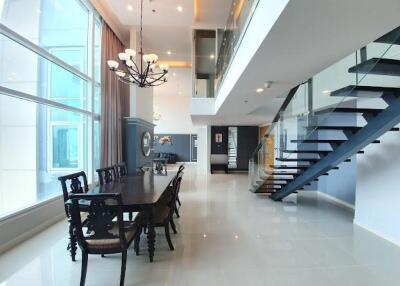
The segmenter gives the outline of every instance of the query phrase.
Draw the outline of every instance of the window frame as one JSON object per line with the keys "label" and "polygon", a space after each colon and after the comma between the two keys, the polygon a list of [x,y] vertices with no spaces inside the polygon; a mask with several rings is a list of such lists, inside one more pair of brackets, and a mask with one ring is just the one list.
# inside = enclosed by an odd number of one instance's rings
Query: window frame
{"label": "window frame", "polygon": [[[87,86],[82,85],[81,96],[86,96],[86,103],[79,108],[55,101],[63,98],[53,98],[49,95],[50,81],[49,79],[47,85],[48,90],[45,97],[27,93],[5,87],[0,85],[0,96],[8,96],[35,103],[43,107],[47,107],[47,121],[45,134],[47,143],[46,151],[47,155],[47,160],[43,162],[47,165],[46,170],[54,174],[55,173],[69,171],[76,172],[76,168],[71,169],[67,168],[49,168],[53,163],[53,141],[52,139],[54,126],[77,126],[78,130],[78,145],[80,143],[78,159],[82,158],[78,164],[78,168],[83,169],[87,168],[88,181],[91,181],[90,185],[95,184],[94,168],[95,164],[94,143],[94,121],[101,121],[101,115],[94,110],[94,98],[95,86],[100,86],[100,82],[95,79],[95,59],[99,60],[95,55],[95,27],[99,22],[100,26],[104,21],[90,2],[86,0],[74,0],[89,11],[87,36],[88,42],[87,47],[83,48],[79,47],[83,52],[82,54],[84,67],[83,72],[51,53],[52,49],[72,49],[76,47],[72,46],[48,47],[43,48],[4,25],[0,23],[0,34],[8,38],[13,42],[31,51],[45,60],[56,65],[66,71],[78,77],[85,82]],[[56,194],[37,201],[31,204],[16,209],[9,213],[0,214],[0,222],[22,214],[44,205],[60,198],[62,194]],[[50,117],[50,108],[55,108],[80,114],[82,119],[76,123],[59,121],[51,122]],[[51,67],[47,72],[47,76],[50,77]],[[100,55],[101,53],[101,32],[100,34]],[[82,117],[86,117],[83,121]]]}

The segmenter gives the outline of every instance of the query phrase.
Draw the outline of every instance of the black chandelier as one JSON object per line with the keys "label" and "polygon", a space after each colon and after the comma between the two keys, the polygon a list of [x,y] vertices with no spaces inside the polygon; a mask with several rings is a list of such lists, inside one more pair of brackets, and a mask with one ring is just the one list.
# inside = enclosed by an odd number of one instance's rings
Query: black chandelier
{"label": "black chandelier", "polygon": [[118,57],[123,64],[124,69],[118,69],[119,65],[118,61],[112,60],[108,60],[107,63],[111,71],[115,72],[116,75],[120,81],[129,84],[134,84],[142,88],[158,86],[167,82],[168,66],[164,64],[157,65],[158,57],[156,54],[143,54],[142,44],[143,42],[142,38],[143,26],[143,0],[141,0],[140,36],[140,52],[139,50],[140,63],[136,64],[134,60],[136,55],[136,51],[132,49],[127,49],[123,52],[119,53]]}

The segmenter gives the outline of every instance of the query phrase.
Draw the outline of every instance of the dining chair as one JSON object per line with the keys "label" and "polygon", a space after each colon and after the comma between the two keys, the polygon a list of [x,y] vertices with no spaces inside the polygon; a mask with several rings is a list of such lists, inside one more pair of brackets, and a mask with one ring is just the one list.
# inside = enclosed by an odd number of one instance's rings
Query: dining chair
{"label": "dining chair", "polygon": [[[122,258],[120,280],[120,286],[124,286],[127,256],[127,251],[130,245],[138,234],[135,222],[123,220],[122,198],[120,194],[106,193],[108,194],[70,194],[70,206],[71,220],[76,232],[77,241],[82,253],[82,260],[80,284],[81,286],[85,285],[88,261],[88,254],[98,255],[122,253]],[[82,222],[80,212],[87,212],[87,223]]]}
{"label": "dining chair", "polygon": [[70,212],[69,207],[66,203],[71,193],[84,193],[88,192],[89,188],[88,187],[88,183],[86,175],[84,171],[73,174],[57,177],[61,184],[63,194],[64,204],[66,216],[69,223],[69,242],[67,248],[70,252],[72,261],[76,261],[76,249],[77,251],[76,242],[75,231],[72,225],[71,220],[71,216]]}
{"label": "dining chair", "polygon": [[112,167],[101,168],[96,170],[96,171],[98,175],[100,185],[102,185],[110,183],[116,180],[117,178],[116,170],[115,170],[114,166],[110,166]]}
{"label": "dining chair", "polygon": [[125,162],[120,162],[122,163],[119,163],[114,166],[115,170],[115,171],[117,178],[120,178],[128,175],[127,167]]}
{"label": "dining chair", "polygon": [[[176,200],[179,205],[180,207],[181,205],[181,203],[179,195],[180,188],[180,184],[177,191]],[[180,174],[184,175],[182,174],[184,174],[183,171],[185,168],[185,166],[183,164],[179,167],[178,172],[177,174],[179,175]],[[176,211],[177,213],[178,218],[179,216],[178,207]]]}
{"label": "dining chair", "polygon": [[[174,179],[172,184],[164,191],[159,200],[154,210],[154,227],[164,227],[165,234],[167,242],[171,251],[175,249],[172,243],[169,228],[170,224],[172,229],[175,234],[177,233],[176,226],[173,220],[173,216],[175,209],[176,193],[176,189],[182,178],[177,175]],[[136,255],[139,255],[139,251],[140,235],[142,231],[146,229],[148,224],[148,213],[140,212],[137,216],[135,220],[137,223],[139,229],[138,234],[135,241],[135,245]]]}

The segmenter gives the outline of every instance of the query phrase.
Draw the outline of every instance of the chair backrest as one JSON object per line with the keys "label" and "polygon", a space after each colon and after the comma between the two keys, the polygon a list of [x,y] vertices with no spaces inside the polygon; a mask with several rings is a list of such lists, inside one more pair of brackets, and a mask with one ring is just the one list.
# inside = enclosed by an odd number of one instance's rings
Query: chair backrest
{"label": "chair backrest", "polygon": [[102,185],[110,183],[116,180],[117,178],[116,172],[114,166],[110,166],[112,167],[109,167],[98,169],[96,171],[98,175],[100,185]]}
{"label": "chair backrest", "polygon": [[[63,193],[64,204],[68,199],[70,193],[78,194],[81,193],[85,193],[89,191],[87,178],[86,173],[82,171],[80,172],[68,175],[58,177],[59,182],[60,181]],[[65,204],[65,208],[66,216],[70,218],[70,214],[67,206]]]}
{"label": "chair backrest", "polygon": [[178,170],[178,174],[182,172],[185,168],[184,164],[180,165],[180,166]]}
{"label": "chair backrest", "polygon": [[[103,245],[111,242],[122,249],[126,249],[128,244],[126,240],[124,226],[121,194],[113,193],[109,193],[105,194],[70,194],[69,198],[70,202],[71,222],[75,230],[77,241],[80,247],[86,251],[89,251],[91,245]],[[83,224],[81,213],[82,212],[87,213],[87,218]],[[116,222],[114,219],[116,216]]]}
{"label": "chair backrest", "polygon": [[181,180],[182,180],[182,176],[181,174],[177,174],[172,181],[172,183],[163,193],[160,198],[159,203],[161,204],[169,207],[171,215],[173,214],[175,206],[176,196],[177,198],[177,193],[179,189]]}
{"label": "chair backrest", "polygon": [[125,162],[120,162],[122,163],[119,163],[114,166],[117,178],[123,177],[128,175],[127,167]]}

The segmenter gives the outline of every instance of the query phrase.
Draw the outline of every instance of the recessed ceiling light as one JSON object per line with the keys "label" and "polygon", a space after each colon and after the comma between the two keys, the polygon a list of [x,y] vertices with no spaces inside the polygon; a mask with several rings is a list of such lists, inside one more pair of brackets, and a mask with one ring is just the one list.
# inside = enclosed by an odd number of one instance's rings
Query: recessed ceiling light
{"label": "recessed ceiling light", "polygon": [[168,55],[171,55],[172,53],[169,49],[167,52]]}
{"label": "recessed ceiling light", "polygon": [[262,88],[257,88],[256,91],[257,93],[261,93],[265,90]]}
{"label": "recessed ceiling light", "polygon": [[183,93],[180,91],[177,93],[180,95]]}
{"label": "recessed ceiling light", "polygon": [[174,73],[171,74],[175,77],[176,75],[175,71]]}
{"label": "recessed ceiling light", "polygon": [[329,94],[332,92],[329,90],[323,90],[322,93],[325,94]]}
{"label": "recessed ceiling light", "polygon": [[210,56],[210,59],[214,59],[215,58],[214,54],[210,54],[209,58]]}
{"label": "recessed ceiling light", "polygon": [[133,11],[133,6],[131,5],[127,5],[128,12],[129,11]]}
{"label": "recessed ceiling light", "polygon": [[183,10],[183,8],[180,4],[178,7],[177,5],[177,10],[178,12],[182,12]]}

